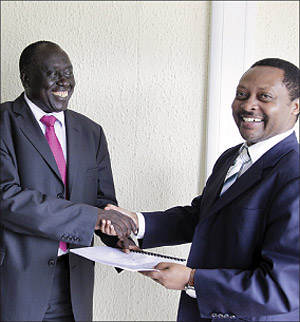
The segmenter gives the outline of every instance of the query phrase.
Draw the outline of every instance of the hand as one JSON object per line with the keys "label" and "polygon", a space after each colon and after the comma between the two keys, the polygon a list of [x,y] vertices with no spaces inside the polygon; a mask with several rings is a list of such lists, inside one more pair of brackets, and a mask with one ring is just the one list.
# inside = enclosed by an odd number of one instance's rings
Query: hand
{"label": "hand", "polygon": [[157,265],[153,268],[160,270],[158,271],[145,271],[140,273],[151,278],[168,289],[180,290],[184,290],[185,287],[188,283],[190,275],[192,269],[181,264],[162,262]]}
{"label": "hand", "polygon": [[113,225],[112,224],[110,220],[108,220],[102,219],[100,223],[100,228],[101,232],[110,236],[115,236],[117,235]]}
{"label": "hand", "polygon": [[[112,233],[119,237],[117,238],[122,241],[129,236],[130,236],[131,232],[137,233],[137,229],[135,224],[133,220],[129,217],[117,211],[113,210],[106,210],[98,209],[98,216],[95,228],[96,230],[101,229],[102,221],[103,220],[107,223],[108,220],[112,226],[110,229]],[[101,231],[105,233],[105,232],[101,230]]]}
{"label": "hand", "polygon": [[133,219],[134,222],[136,226],[136,227],[138,231],[139,226],[138,225],[138,218],[136,213],[135,212],[131,212],[125,209],[109,204],[103,209],[108,210],[114,210],[123,214]]}
{"label": "hand", "polygon": [[116,248],[120,248],[124,253],[130,253],[130,250],[136,250],[141,251],[141,249],[136,245],[132,239],[126,238],[122,241],[119,240],[116,245]]}

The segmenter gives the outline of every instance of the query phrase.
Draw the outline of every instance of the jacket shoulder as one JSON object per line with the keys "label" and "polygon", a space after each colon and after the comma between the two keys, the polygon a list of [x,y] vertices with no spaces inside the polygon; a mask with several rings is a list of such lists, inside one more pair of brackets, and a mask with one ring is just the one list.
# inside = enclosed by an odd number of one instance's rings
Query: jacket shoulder
{"label": "jacket shoulder", "polygon": [[26,104],[23,98],[23,92],[19,97],[12,101],[7,101],[0,104],[0,113],[1,117],[4,117],[5,115],[9,115],[13,113],[14,105],[18,110],[18,108],[22,108],[25,103],[26,106]]}
{"label": "jacket shoulder", "polygon": [[74,121],[78,124],[82,124],[82,125],[91,127],[95,129],[103,128],[100,125],[88,117],[80,113],[68,109],[65,113],[66,113],[67,117],[73,118]]}
{"label": "jacket shoulder", "polygon": [[11,112],[12,110],[12,108],[14,101],[6,101],[8,102],[4,102],[0,104],[0,112],[1,116]]}

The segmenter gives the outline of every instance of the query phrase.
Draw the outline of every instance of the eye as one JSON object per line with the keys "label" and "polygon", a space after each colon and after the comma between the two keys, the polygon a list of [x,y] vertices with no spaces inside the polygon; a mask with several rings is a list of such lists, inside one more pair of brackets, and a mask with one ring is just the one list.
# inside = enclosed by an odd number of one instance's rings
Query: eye
{"label": "eye", "polygon": [[71,70],[67,70],[64,72],[65,76],[69,77],[73,76],[73,71]]}
{"label": "eye", "polygon": [[56,71],[50,70],[45,73],[47,77],[52,78],[56,78],[58,76],[58,72]]}
{"label": "eye", "polygon": [[259,96],[260,99],[266,101],[272,100],[273,96],[271,94],[265,93],[261,93]]}
{"label": "eye", "polygon": [[243,99],[247,98],[247,97],[246,93],[241,91],[237,91],[236,94],[236,99]]}

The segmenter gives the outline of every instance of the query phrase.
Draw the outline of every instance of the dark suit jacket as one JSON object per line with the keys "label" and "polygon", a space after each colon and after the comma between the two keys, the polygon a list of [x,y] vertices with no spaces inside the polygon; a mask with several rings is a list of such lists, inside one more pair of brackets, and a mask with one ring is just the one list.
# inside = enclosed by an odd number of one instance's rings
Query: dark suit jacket
{"label": "dark suit jacket", "polygon": [[153,247],[192,242],[187,267],[196,268],[195,282],[197,299],[193,299],[182,292],[178,315],[179,321],[196,321],[202,318],[211,319],[215,312],[240,320],[247,321],[299,321],[299,146],[294,133],[268,151],[243,174],[220,198],[219,195],[227,170],[237,155],[239,146],[227,150],[216,163],[202,195],[194,199],[191,206],[173,208],[163,212],[145,213],[146,231],[142,247]]}
{"label": "dark suit jacket", "polygon": [[[105,136],[101,127],[86,117],[70,110],[65,111],[67,142],[67,157],[68,176],[67,191],[65,191],[55,160],[48,144],[34,116],[21,95],[16,101],[3,103],[0,108],[1,118],[1,156],[1,243],[0,247],[1,289],[1,321],[41,321],[48,304],[59,243],[60,240],[70,243],[70,247],[90,246],[93,241],[94,229],[97,217],[97,207],[103,207],[108,203],[116,204],[115,193],[108,150]],[[94,272],[94,263],[75,255],[70,255],[70,270],[71,294],[75,320],[80,321],[92,320]],[[66,192],[69,200],[65,200]]]}

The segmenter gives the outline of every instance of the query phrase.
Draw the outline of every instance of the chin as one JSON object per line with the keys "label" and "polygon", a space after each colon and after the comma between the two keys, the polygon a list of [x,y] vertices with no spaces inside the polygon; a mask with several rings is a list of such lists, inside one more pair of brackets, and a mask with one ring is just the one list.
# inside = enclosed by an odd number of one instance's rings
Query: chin
{"label": "chin", "polygon": [[61,112],[67,110],[68,104],[64,104],[66,105],[58,106],[57,105],[51,106],[51,110],[54,112]]}

